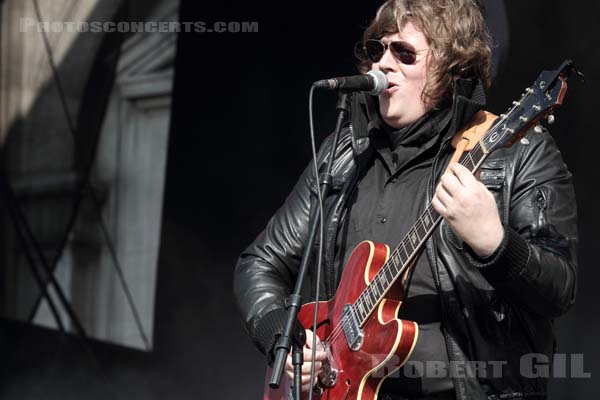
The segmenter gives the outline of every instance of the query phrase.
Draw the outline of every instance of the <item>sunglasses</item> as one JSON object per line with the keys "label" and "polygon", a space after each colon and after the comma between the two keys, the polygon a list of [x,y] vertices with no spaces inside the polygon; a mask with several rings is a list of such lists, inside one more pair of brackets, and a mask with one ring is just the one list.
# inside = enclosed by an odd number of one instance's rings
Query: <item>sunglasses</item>
{"label": "sunglasses", "polygon": [[416,64],[417,54],[423,52],[431,50],[429,49],[425,49],[417,50],[409,43],[402,41],[393,41],[387,44],[380,40],[376,39],[368,39],[363,42],[358,42],[355,46],[354,52],[357,58],[362,61],[369,61],[373,63],[379,62],[388,48],[389,48],[394,58],[403,64],[411,65]]}

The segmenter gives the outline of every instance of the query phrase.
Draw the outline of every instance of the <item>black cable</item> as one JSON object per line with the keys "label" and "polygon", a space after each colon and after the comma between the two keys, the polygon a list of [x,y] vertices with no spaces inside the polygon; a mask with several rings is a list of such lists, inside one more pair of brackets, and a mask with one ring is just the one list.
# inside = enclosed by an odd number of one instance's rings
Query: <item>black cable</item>
{"label": "black cable", "polygon": [[[315,179],[315,185],[317,189],[319,217],[320,226],[319,227],[319,241],[316,273],[315,304],[313,318],[313,325],[314,330],[311,354],[310,386],[314,382],[315,372],[316,345],[317,341],[317,334],[316,329],[320,295],[320,282],[322,266],[323,250],[324,228],[323,202],[320,184],[320,178],[317,157],[316,143],[314,131],[313,108],[313,97],[315,86],[313,85],[310,90],[309,95],[309,118],[311,145],[313,157],[313,164]],[[309,400],[312,400],[313,394],[312,388],[309,392]]]}
{"label": "black cable", "polygon": [[[69,235],[72,230],[77,219],[82,197],[83,190],[87,189],[92,197],[94,207],[98,217],[98,222],[102,230],[104,239],[109,250],[113,264],[122,287],[125,293],[127,301],[134,317],[138,331],[146,349],[149,350],[150,346],[148,338],[143,328],[140,317],[129,287],[124,277],[123,271],[119,261],[113,244],[108,233],[108,230],[102,216],[101,205],[95,192],[89,181],[89,170],[86,178],[83,182],[80,191],[80,195],[74,210],[66,232],[61,248],[53,261],[54,270],[66,247]],[[43,29],[41,33],[49,62],[67,123],[69,131],[73,139],[76,137],[76,129],[67,104],[66,97],[53,56],[53,52],[48,39]],[[37,0],[32,0],[33,2],[38,23],[42,24],[42,17],[38,2]],[[37,307],[35,307],[30,317],[37,311]]]}

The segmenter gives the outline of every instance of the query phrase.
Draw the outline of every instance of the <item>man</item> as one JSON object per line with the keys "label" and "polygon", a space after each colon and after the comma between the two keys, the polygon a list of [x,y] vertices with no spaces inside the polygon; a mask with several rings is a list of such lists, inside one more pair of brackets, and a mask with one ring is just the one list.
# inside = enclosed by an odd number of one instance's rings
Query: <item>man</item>
{"label": "man", "polygon": [[[418,258],[398,317],[419,322],[419,338],[410,359],[400,372],[385,380],[378,398],[405,399],[444,399],[545,398],[547,377],[527,375],[526,355],[541,354],[551,357],[554,347],[552,319],[565,312],[574,300],[576,273],[576,212],[571,178],[549,133],[528,136],[528,140],[495,152],[483,164],[479,181],[469,170],[454,162],[445,169],[454,150],[450,145],[451,139],[484,105],[483,86],[488,86],[490,74],[490,41],[478,5],[472,0],[399,0],[384,2],[357,48],[362,70],[375,69],[385,73],[391,86],[376,99],[355,95],[351,119],[343,134],[334,169],[334,191],[324,200],[326,237],[324,247],[323,300],[333,297],[345,263],[354,247],[364,239],[396,246],[432,198],[432,205],[444,219]],[[292,289],[308,232],[309,209],[315,206],[315,182],[310,166],[262,233],[241,255],[235,273],[234,290],[243,319],[254,342],[272,360],[272,347],[282,329],[283,301]],[[310,361],[303,365],[303,391],[310,390]],[[308,279],[304,300],[311,301],[315,283]],[[304,358],[309,361],[312,332],[308,331]],[[326,140],[317,159],[322,164],[331,140]],[[318,370],[326,354],[319,349],[314,366]],[[291,376],[289,357],[285,372]]]}

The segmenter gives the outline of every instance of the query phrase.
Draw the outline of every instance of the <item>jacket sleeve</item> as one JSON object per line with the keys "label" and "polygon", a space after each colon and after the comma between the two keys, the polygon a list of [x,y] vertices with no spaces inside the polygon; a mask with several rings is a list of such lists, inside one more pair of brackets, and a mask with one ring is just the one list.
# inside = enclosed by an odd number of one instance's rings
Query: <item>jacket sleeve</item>
{"label": "jacket sleeve", "polygon": [[[311,161],[300,177],[294,188],[283,204],[271,218],[265,228],[252,244],[241,253],[234,274],[234,296],[244,324],[252,340],[257,346],[271,361],[273,346],[283,329],[284,319],[284,301],[293,289],[304,249],[308,236],[308,225],[312,194],[315,184],[313,162]],[[320,167],[325,157],[322,149],[329,149],[329,137],[322,146],[317,158]]]}
{"label": "jacket sleeve", "polygon": [[494,255],[484,260],[470,257],[493,287],[507,299],[537,314],[551,318],[563,314],[574,303],[576,290],[577,264],[576,252],[577,240],[577,219],[575,195],[571,176],[552,137],[545,130],[542,134],[529,134],[530,145],[521,147],[514,162],[514,179],[510,195],[509,224],[505,226],[505,233],[503,241]]}

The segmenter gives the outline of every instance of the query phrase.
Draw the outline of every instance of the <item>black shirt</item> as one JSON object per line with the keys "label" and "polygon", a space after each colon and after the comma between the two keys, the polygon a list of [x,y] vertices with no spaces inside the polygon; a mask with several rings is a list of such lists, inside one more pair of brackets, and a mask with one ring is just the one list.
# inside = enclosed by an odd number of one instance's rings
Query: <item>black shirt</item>
{"label": "black shirt", "polygon": [[[428,113],[411,125],[399,130],[384,130],[371,137],[375,149],[374,154],[349,203],[349,209],[338,242],[337,262],[346,263],[354,247],[363,240],[385,243],[393,250],[411,227],[423,210],[426,203],[426,191],[433,160],[438,151],[443,132],[449,124],[451,112],[447,109]],[[380,392],[411,396],[442,392],[453,389],[453,383],[448,374],[438,373],[441,377],[423,376],[428,369],[436,366],[431,363],[440,361],[448,365],[448,359],[445,341],[440,328],[440,305],[430,263],[424,251],[418,257],[410,283],[409,290],[399,311],[399,317],[417,322],[419,326],[419,336],[411,357],[402,369],[386,379]]]}

